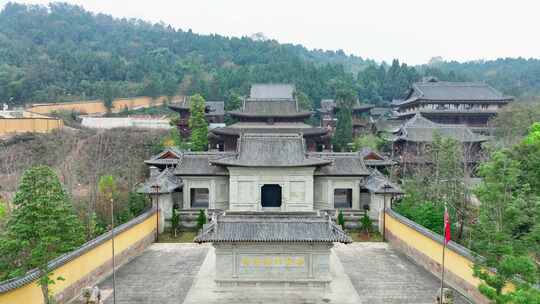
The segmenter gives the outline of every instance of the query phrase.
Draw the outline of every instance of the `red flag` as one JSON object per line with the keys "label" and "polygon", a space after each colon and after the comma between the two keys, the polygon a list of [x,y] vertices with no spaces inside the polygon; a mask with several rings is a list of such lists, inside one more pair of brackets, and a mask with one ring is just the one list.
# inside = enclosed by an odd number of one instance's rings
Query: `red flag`
{"label": "red flag", "polygon": [[448,212],[446,207],[445,206],[444,220],[444,224],[445,240],[445,244],[446,244],[451,240],[451,236],[450,221]]}

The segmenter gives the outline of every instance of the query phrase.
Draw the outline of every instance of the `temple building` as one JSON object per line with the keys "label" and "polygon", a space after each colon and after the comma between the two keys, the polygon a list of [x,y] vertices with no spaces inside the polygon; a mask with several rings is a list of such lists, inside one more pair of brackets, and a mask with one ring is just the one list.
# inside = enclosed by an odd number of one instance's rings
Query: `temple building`
{"label": "temple building", "polygon": [[[173,102],[169,105],[169,109],[173,110],[179,114],[179,119],[177,123],[177,128],[182,138],[185,139],[189,138],[191,134],[191,131],[189,127],[190,111],[190,102],[189,97],[184,97],[182,100]],[[224,101],[206,101],[205,113],[205,117],[209,124],[209,129],[211,129],[224,126],[224,117],[225,113],[224,108]]]}
{"label": "temple building", "polygon": [[[353,137],[356,137],[371,131],[371,125],[372,121],[370,115],[374,106],[369,104],[362,104],[357,100],[352,109],[352,115]],[[317,110],[320,114],[321,124],[321,128],[330,129],[333,134],[337,124],[337,109],[336,101],[332,99],[324,99],[320,101],[321,107]]]}
{"label": "temple building", "polygon": [[[357,226],[361,215],[367,214],[382,229],[384,210],[401,191],[397,185],[391,182],[376,169],[391,164],[376,152],[366,150],[356,153],[337,153],[318,151],[317,146],[326,144],[327,129],[310,127],[302,121],[313,113],[300,110],[294,96],[294,85],[253,85],[249,99],[245,99],[241,110],[229,112],[238,122],[227,127],[213,129],[211,137],[223,146],[208,152],[192,152],[169,148],[145,161],[150,167],[150,178],[139,186],[138,192],[150,194],[159,211],[159,231],[169,225],[174,209],[178,210],[183,226],[194,226],[189,222],[199,210],[204,210],[211,218],[194,240],[199,243],[211,243],[215,249],[216,267],[214,281],[218,287],[234,288],[239,286],[304,287],[328,287],[333,277],[330,260],[331,250],[335,242],[350,243],[351,239],[335,221],[338,209],[344,212],[347,227]],[[367,167],[365,161],[372,162]]]}
{"label": "temple building", "polygon": [[[170,214],[173,207],[187,214],[203,209],[228,211],[273,212],[300,212],[327,211],[334,215],[337,210],[343,210],[346,215],[356,219],[351,221],[350,226],[357,225],[358,216],[368,210],[375,223],[379,222],[382,210],[394,197],[402,193],[398,186],[386,180],[390,188],[385,190],[385,195],[368,186],[371,179],[387,179],[375,169],[392,164],[375,153],[358,152],[352,153],[306,152],[305,140],[301,134],[267,133],[263,134],[245,133],[238,139],[238,151],[191,152],[168,149],[146,161],[151,169],[150,179],[140,186],[139,192],[158,196],[161,209],[165,210],[163,214]],[[370,166],[366,166],[364,159],[369,159]],[[163,217],[164,223],[170,218]]]}
{"label": "temple building", "polygon": [[474,168],[474,166],[482,160],[482,148],[481,144],[489,139],[489,137],[473,132],[469,127],[462,125],[439,124],[427,119],[420,114],[416,114],[395,131],[391,139],[393,143],[392,153],[399,162],[402,168],[410,165],[429,164],[430,160],[426,155],[431,150],[431,146],[436,132],[442,137],[452,138],[462,144],[465,161],[469,167]]}
{"label": "temple building", "polygon": [[207,210],[212,219],[203,229],[194,241],[201,243],[209,242],[214,245],[216,257],[216,282],[218,286],[231,287],[253,284],[252,286],[277,285],[290,286],[327,287],[332,278],[329,260],[333,242],[348,243],[352,241],[339,226],[335,224],[336,210],[343,210],[352,221],[347,225],[357,224],[361,215],[365,212],[381,227],[384,208],[389,206],[396,195],[402,194],[400,189],[377,170],[366,167],[364,157],[377,158],[369,153],[351,153],[307,152],[306,139],[302,133],[246,133],[239,134],[236,151],[190,152],[168,149],[146,161],[151,167],[151,176],[138,190],[152,196],[160,211],[160,230],[167,226],[174,207],[180,211],[182,220],[200,209]]}
{"label": "temple building", "polygon": [[241,108],[237,110],[226,112],[237,122],[228,126],[211,130],[209,137],[211,148],[222,151],[234,151],[237,149],[238,141],[242,134],[247,133],[297,133],[301,134],[305,140],[305,144],[308,151],[321,151],[330,149],[330,138],[329,129],[314,127],[304,122],[313,115],[313,112],[304,110],[300,108],[295,95],[295,86],[288,84],[255,84],[251,86],[250,96],[243,100]]}
{"label": "temple building", "polygon": [[488,125],[488,120],[496,115],[500,109],[513,100],[513,98],[502,94],[487,84],[481,83],[457,82],[447,82],[439,81],[433,77],[422,82],[413,84],[404,100],[395,100],[393,104],[397,109],[397,116],[401,119],[408,119],[419,113],[426,118],[434,122],[442,124],[450,124],[454,125],[461,124],[473,128],[473,131],[485,132]]}

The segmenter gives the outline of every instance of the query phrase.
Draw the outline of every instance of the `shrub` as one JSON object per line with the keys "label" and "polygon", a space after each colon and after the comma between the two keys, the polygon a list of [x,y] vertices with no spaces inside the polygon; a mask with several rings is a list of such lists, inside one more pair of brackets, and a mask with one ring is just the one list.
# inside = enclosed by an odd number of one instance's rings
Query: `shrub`
{"label": "shrub", "polygon": [[197,218],[197,227],[199,230],[203,228],[203,227],[207,222],[207,218],[205,213],[204,210],[201,209]]}
{"label": "shrub", "polygon": [[360,227],[361,231],[365,232],[368,236],[372,232],[373,228],[373,223],[370,217],[369,217],[366,212],[360,219]]}
{"label": "shrub", "polygon": [[345,222],[342,210],[340,210],[338,215],[337,220],[338,224],[344,229],[345,227]]}
{"label": "shrub", "polygon": [[176,237],[178,230],[179,232],[180,224],[180,214],[173,208],[172,212],[171,223],[171,233],[173,237]]}

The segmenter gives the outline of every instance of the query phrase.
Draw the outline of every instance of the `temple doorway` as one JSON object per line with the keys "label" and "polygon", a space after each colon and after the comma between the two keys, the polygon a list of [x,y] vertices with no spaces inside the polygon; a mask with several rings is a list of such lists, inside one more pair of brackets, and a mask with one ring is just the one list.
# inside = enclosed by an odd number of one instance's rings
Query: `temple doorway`
{"label": "temple doorway", "polygon": [[352,189],[335,189],[334,192],[334,208],[344,209],[348,209],[352,208]]}
{"label": "temple doorway", "polygon": [[280,185],[274,184],[266,184],[261,187],[261,206],[264,208],[280,208],[282,203],[282,189]]}
{"label": "temple doorway", "polygon": [[191,188],[190,190],[191,204],[191,208],[209,208],[209,189],[207,188]]}

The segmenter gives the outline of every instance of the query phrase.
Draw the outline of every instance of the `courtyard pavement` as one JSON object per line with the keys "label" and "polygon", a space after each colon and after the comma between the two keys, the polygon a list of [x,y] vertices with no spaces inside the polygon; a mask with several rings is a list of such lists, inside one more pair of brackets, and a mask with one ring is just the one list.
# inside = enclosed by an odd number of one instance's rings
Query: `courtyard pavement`
{"label": "courtyard pavement", "polygon": [[[346,294],[354,303],[400,303],[433,304],[439,284],[438,279],[406,257],[390,247],[387,243],[355,243],[347,245],[335,244],[332,267],[336,270],[336,287],[331,294],[320,295],[312,292],[278,293],[259,290],[243,293],[241,297],[222,294],[221,298],[218,291],[213,291],[214,295],[209,298],[199,298],[205,288],[212,292],[209,269],[213,268],[208,253],[213,251],[209,245],[166,243],[156,243],[147,248],[142,254],[118,269],[116,275],[116,285],[117,293],[116,300],[118,304],[161,303],[166,304],[197,303],[196,299],[201,299],[205,303],[239,303],[243,304],[258,303],[292,303],[296,304],[327,303],[345,303],[337,299]],[[99,285],[107,304],[112,303],[112,279],[109,277]],[[459,304],[470,303],[459,297],[454,303]],[[220,301],[208,301],[212,297],[216,298],[216,294]]]}

